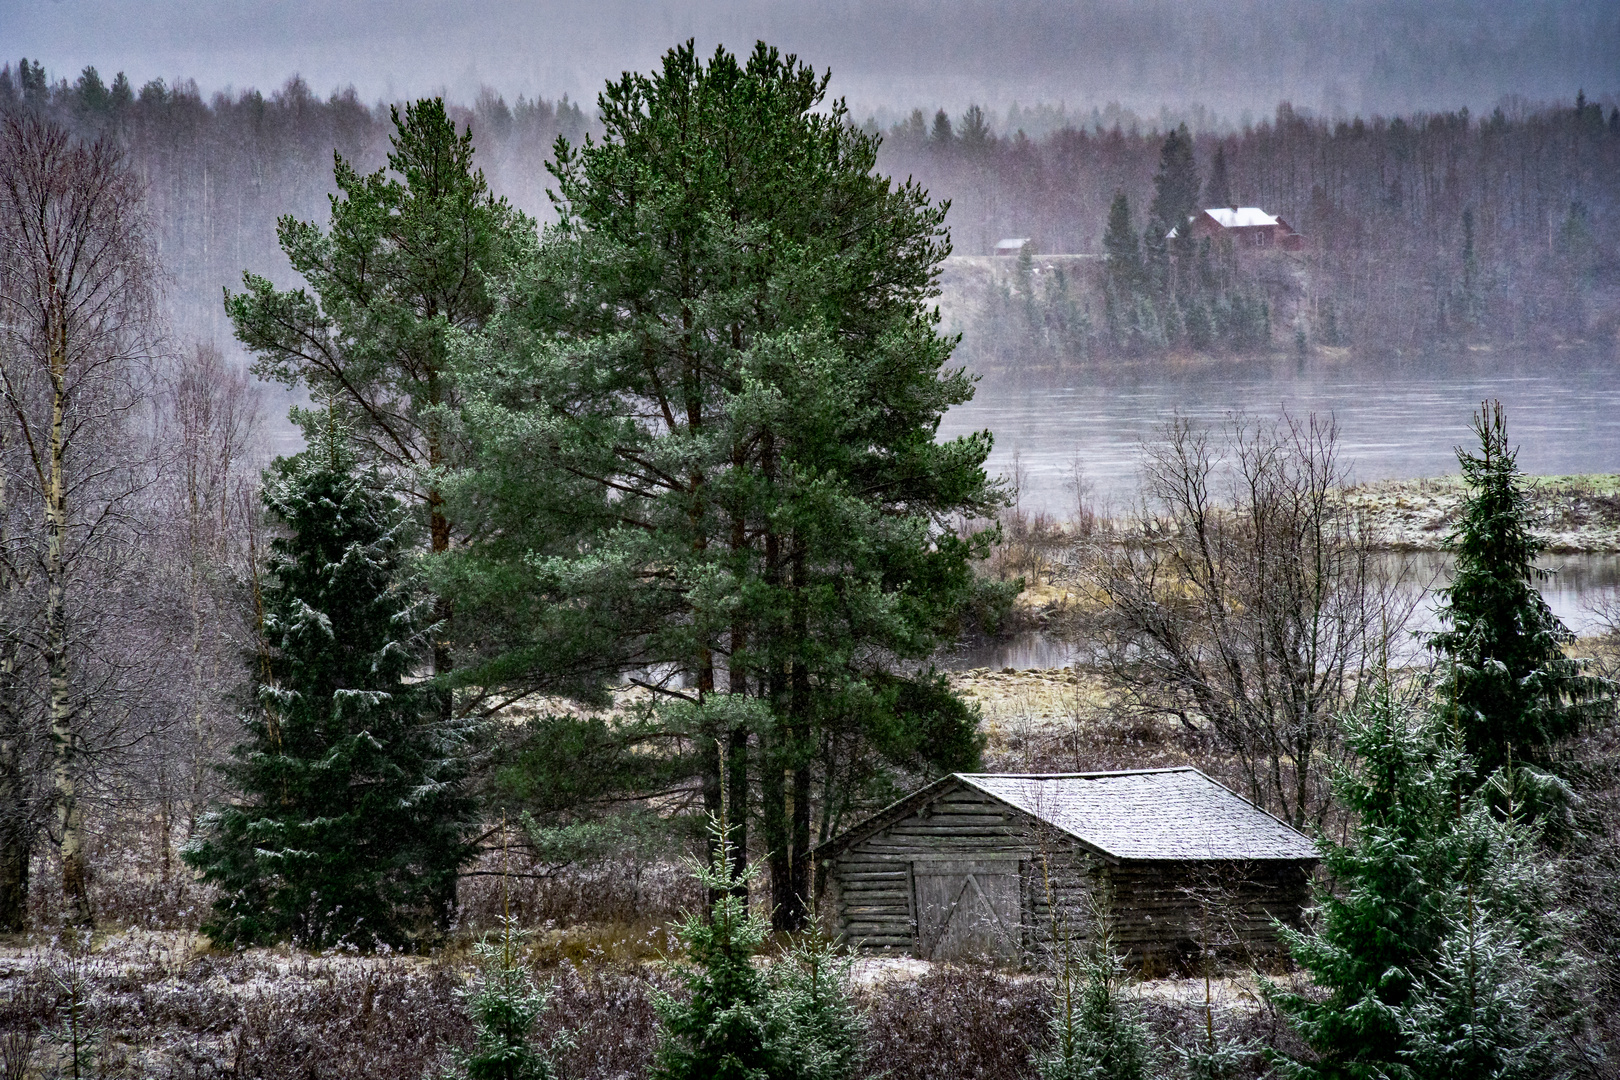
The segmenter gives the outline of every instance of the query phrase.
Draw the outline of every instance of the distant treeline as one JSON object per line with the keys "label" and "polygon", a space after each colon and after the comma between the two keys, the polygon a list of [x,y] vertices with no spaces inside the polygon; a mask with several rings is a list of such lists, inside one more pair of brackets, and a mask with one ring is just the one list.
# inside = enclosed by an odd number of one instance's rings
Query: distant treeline
{"label": "distant treeline", "polygon": [[[1310,341],[1388,350],[1470,340],[1540,344],[1609,337],[1616,329],[1614,295],[1620,284],[1620,109],[1586,101],[1582,94],[1573,105],[1500,107],[1483,120],[1466,112],[1335,122],[1310,118],[1283,104],[1272,119],[1231,135],[1190,134],[1194,166],[1206,189],[1218,155],[1224,159],[1228,199],[1282,216],[1309,241],[1290,263],[1304,274],[1256,262],[1244,269],[1248,287],[1271,296],[1273,326],[1286,347],[1302,328]],[[1162,131],[1063,129],[1038,140],[994,133],[983,111],[972,107],[961,117],[917,112],[887,131],[881,168],[916,178],[952,203],[950,221],[958,254],[988,254],[999,238],[1031,237],[1039,253],[1102,253],[1111,202],[1123,192],[1138,224],[1148,223],[1168,138]],[[1017,304],[1040,327],[1062,326],[1065,340],[1109,344],[1100,275],[1087,284],[1072,279],[1055,293],[1050,279]],[[995,333],[1004,346],[1018,328],[1010,325]],[[1075,304],[1088,323],[1074,332]]]}
{"label": "distant treeline", "polygon": [[[1107,355],[1109,349],[1259,347],[1307,342],[1385,350],[1474,341],[1539,345],[1602,338],[1615,333],[1620,266],[1620,109],[1579,99],[1575,104],[1536,106],[1508,101],[1484,119],[1462,112],[1328,122],[1280,105],[1273,119],[1228,134],[1199,133],[1193,107],[1192,162],[1206,188],[1217,151],[1225,159],[1230,200],[1280,215],[1309,240],[1289,268],[1237,264],[1209,295],[1151,309],[1136,303],[1129,333],[1108,305],[1101,274],[1045,277],[1020,297],[1016,280],[997,285],[1005,297],[964,307],[1005,321],[968,334],[966,359],[989,336],[1015,354],[1030,333],[1054,362]],[[120,74],[109,83],[90,67],[69,82],[26,60],[0,68],[0,106],[48,109],[86,134],[109,132],[126,146],[149,191],[176,326],[182,333],[228,340],[218,292],[248,268],[289,285],[273,226],[282,213],[313,220],[326,214],[334,149],[364,170],[381,166],[390,125],[387,107],[365,105],[351,90],[320,99],[297,77],[269,96],[254,89],[205,99],[194,83],[132,85]],[[949,220],[958,254],[987,254],[1002,237],[1031,237],[1040,253],[1101,253],[1110,204],[1123,192],[1139,226],[1148,226],[1167,133],[1156,128],[1101,126],[1097,119],[1134,120],[1116,109],[1091,115],[1034,108],[994,118],[975,106],[959,117],[919,110],[885,130],[880,169],[914,177],[952,204]],[[505,100],[487,90],[451,113],[473,127],[479,162],[495,191],[541,221],[550,218],[545,163],[557,134],[576,139],[595,124],[594,115],[567,100]],[[994,130],[1027,120],[1036,129],[1069,122],[1039,138]]]}
{"label": "distant treeline", "polygon": [[[239,287],[244,269],[265,275],[286,286],[294,280],[276,241],[276,219],[287,213],[304,220],[325,219],[333,183],[333,151],[367,172],[382,167],[392,126],[387,106],[366,106],[352,90],[320,98],[297,76],[269,96],[253,89],[205,98],[189,79],[171,86],[155,79],[136,90],[120,72],[108,84],[92,66],[72,81],[50,78],[41,65],[28,60],[0,67],[0,108],[43,108],[85,136],[110,135],[125,146],[135,170],[145,183],[160,256],[169,275],[168,298],[176,332],[228,343],[232,335],[221,304],[221,287]],[[478,164],[496,191],[533,216],[550,217],[545,164],[558,134],[576,141],[593,121],[576,103],[519,97],[513,105],[487,90],[470,107],[451,107],[452,116],[474,128]]]}

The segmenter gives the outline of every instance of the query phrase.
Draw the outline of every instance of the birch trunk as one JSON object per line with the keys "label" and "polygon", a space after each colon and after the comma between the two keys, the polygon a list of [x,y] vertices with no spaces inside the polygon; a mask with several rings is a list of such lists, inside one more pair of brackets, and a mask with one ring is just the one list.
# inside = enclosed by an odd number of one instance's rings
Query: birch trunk
{"label": "birch trunk", "polygon": [[68,350],[66,321],[58,303],[57,322],[50,339],[51,424],[49,434],[49,468],[45,493],[47,538],[46,561],[45,651],[57,821],[61,842],[62,885],[67,921],[76,926],[92,926],[83,838],[83,812],[78,799],[77,778],[78,735],[75,729],[68,668],[66,612],[66,565],[67,497],[64,426],[67,403],[66,383]]}

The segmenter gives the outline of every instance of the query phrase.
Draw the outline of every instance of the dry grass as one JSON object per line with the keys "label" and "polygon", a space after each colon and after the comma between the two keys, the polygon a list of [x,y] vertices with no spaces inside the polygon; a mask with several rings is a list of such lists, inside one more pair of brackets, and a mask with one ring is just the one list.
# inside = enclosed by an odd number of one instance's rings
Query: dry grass
{"label": "dry grass", "polygon": [[[1536,532],[1548,541],[1550,550],[1556,553],[1620,551],[1620,474],[1592,474],[1588,475],[1532,477],[1529,484],[1533,511],[1532,523]],[[1440,477],[1370,483],[1351,488],[1344,494],[1348,504],[1363,515],[1380,538],[1381,544],[1391,550],[1440,550],[1443,539],[1455,524],[1465,491],[1459,474]]]}

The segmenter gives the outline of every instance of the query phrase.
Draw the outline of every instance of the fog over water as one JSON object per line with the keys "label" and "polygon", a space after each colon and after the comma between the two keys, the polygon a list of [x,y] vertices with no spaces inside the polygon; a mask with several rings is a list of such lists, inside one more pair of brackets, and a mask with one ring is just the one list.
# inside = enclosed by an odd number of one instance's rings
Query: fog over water
{"label": "fog over water", "polygon": [[1483,399],[1503,401],[1522,468],[1533,474],[1553,475],[1620,471],[1620,382],[1612,349],[1567,353],[1421,355],[1391,360],[1254,362],[1184,369],[1161,365],[1127,368],[1113,378],[1092,371],[1052,385],[981,383],[974,401],[951,410],[941,426],[942,437],[989,428],[997,440],[988,467],[1011,478],[1017,457],[1023,507],[1063,516],[1073,504],[1071,481],[1077,463],[1097,500],[1119,508],[1135,500],[1140,445],[1177,414],[1216,425],[1240,413],[1259,420],[1276,419],[1284,408],[1296,416],[1331,415],[1339,426],[1341,450],[1357,482],[1456,473],[1455,446],[1471,443],[1470,418]]}

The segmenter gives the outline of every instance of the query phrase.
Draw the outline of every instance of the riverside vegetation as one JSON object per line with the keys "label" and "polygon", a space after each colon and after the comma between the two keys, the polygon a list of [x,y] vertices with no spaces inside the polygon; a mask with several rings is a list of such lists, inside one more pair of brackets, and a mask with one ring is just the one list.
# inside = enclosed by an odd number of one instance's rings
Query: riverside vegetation
{"label": "riverside vegetation", "polygon": [[[1004,485],[985,476],[991,433],[936,442],[939,416],[974,393],[932,306],[949,241],[941,204],[878,173],[878,139],[824,99],[828,78],[762,44],[746,57],[673,48],[656,71],[611,82],[599,98],[601,138],[555,145],[556,223],[542,228],[489,190],[469,135],[435,99],[396,110],[388,168],[367,174],[341,155],[327,223],[283,219],[277,235],[304,283],[289,289],[249,272],[224,309],[262,375],[308,391],[305,451],[260,470],[255,391],[206,346],[176,351],[162,334],[141,190],[110,143],[81,144],[51,119],[49,94],[10,103],[0,118],[1,475],[0,836],[0,1075],[622,1077],[1606,1076],[1620,1057],[1620,778],[1615,777],[1614,634],[1581,659],[1536,590],[1534,506],[1498,405],[1481,407],[1446,545],[1458,563],[1421,665],[1390,663],[1410,605],[1377,568],[1378,540],[1353,511],[1332,420],[1239,421],[1222,433],[1176,421],[1146,448],[1143,514],[1119,535],[1077,507],[1076,579],[1094,609],[1095,666],[1038,680],[1066,712],[1056,725],[991,721],[931,659],[965,632],[994,632],[1051,553]],[[1127,767],[1174,758],[1194,762],[1321,841],[1327,858],[1310,930],[1290,937],[1290,969],[1258,972],[1224,956],[1217,899],[1186,971],[1142,972],[1109,947],[1108,927],[1068,928],[1023,972],[862,962],[821,938],[814,846],[897,793],[951,770]],[[99,251],[96,276],[63,279],[69,250]]]}

